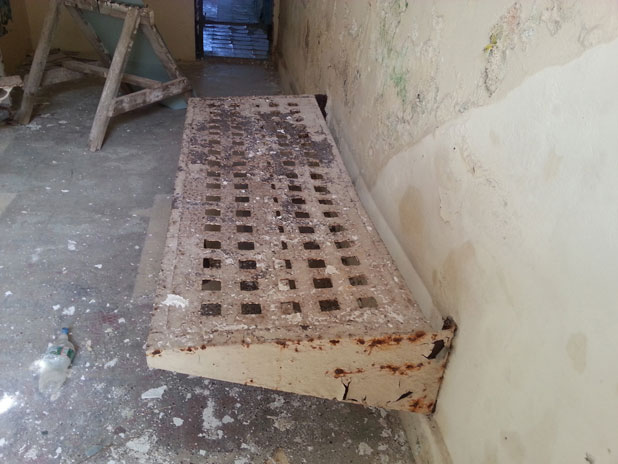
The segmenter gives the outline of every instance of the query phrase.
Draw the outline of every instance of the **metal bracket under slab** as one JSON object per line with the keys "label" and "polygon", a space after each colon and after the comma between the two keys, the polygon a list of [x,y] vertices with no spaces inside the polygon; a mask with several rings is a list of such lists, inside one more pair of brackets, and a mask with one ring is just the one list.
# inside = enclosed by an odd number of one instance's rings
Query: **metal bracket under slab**
{"label": "metal bracket under slab", "polygon": [[456,326],[448,320],[441,330],[433,330],[424,318],[357,197],[339,153],[313,96],[280,96],[190,100],[166,246],[147,348],[148,366],[222,380],[379,407],[427,413],[433,412]]}

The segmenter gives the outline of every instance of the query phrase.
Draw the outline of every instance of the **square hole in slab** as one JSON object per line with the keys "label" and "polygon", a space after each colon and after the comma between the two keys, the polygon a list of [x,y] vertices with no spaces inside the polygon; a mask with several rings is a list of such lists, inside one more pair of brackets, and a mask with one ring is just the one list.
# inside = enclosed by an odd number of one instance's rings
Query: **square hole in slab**
{"label": "square hole in slab", "polygon": [[281,212],[280,210],[276,210],[274,213],[275,218],[281,218]]}
{"label": "square hole in slab", "polygon": [[211,189],[221,189],[221,184],[217,183],[206,183],[206,188]]}
{"label": "square hole in slab", "polygon": [[236,178],[243,178],[247,177],[247,173],[245,172],[234,172],[233,176]]}
{"label": "square hole in slab", "polygon": [[344,240],[342,241],[336,241],[334,242],[337,249],[341,249],[350,248],[353,244],[354,243],[348,240]]}
{"label": "square hole in slab", "polygon": [[290,179],[298,179],[298,174],[297,174],[294,172],[289,172],[285,173],[285,176]]}
{"label": "square hole in slab", "polygon": [[207,195],[205,198],[206,201],[213,202],[218,202],[221,200],[221,196],[215,195]]}
{"label": "square hole in slab", "polygon": [[338,301],[335,299],[331,300],[320,300],[319,302],[320,310],[325,312],[330,311],[339,310],[340,308]]}
{"label": "square hole in slab", "polygon": [[221,249],[221,243],[220,241],[216,241],[204,240],[204,248],[209,249]]}
{"label": "square hole in slab", "polygon": [[310,234],[315,232],[314,228],[313,227],[305,226],[300,226],[299,228],[299,232],[303,234]]}
{"label": "square hole in slab", "polygon": [[253,250],[255,249],[255,245],[254,242],[242,241],[240,242],[238,242],[238,249],[241,250]]}
{"label": "square hole in slab", "polygon": [[377,308],[378,306],[377,300],[373,297],[361,297],[357,299],[357,302],[359,306],[359,308]]}
{"label": "square hole in slab", "polygon": [[338,233],[344,231],[345,229],[343,226],[338,224],[336,224],[329,226],[330,233]]}
{"label": "square hole in slab", "polygon": [[203,267],[206,268],[217,269],[221,268],[221,260],[217,259],[209,258],[204,258],[203,261]]}
{"label": "square hole in slab", "polygon": [[250,201],[250,197],[243,196],[235,197],[235,202],[240,203],[247,203]]}
{"label": "square hole in slab", "polygon": [[241,281],[240,284],[240,290],[243,291],[254,291],[258,290],[258,281]]}
{"label": "square hole in slab", "polygon": [[298,185],[293,185],[291,184],[287,186],[290,191],[298,191],[298,192],[302,191],[302,187]]}
{"label": "square hole in slab", "polygon": [[283,241],[281,241],[281,246],[282,250],[287,250],[288,248],[287,242]]}
{"label": "square hole in slab", "polygon": [[322,194],[325,194],[330,193],[326,187],[324,186],[315,186],[314,188],[315,192]]}
{"label": "square hole in slab", "polygon": [[318,173],[312,172],[310,174],[311,179],[316,180],[321,180],[325,177],[323,175]]}
{"label": "square hole in slab", "polygon": [[327,212],[323,212],[324,217],[329,218],[335,218],[339,216],[337,212],[329,211],[325,211]]}
{"label": "square hole in slab", "polygon": [[250,217],[251,215],[251,211],[247,210],[236,210],[236,217]]}
{"label": "square hole in slab", "polygon": [[320,249],[319,243],[312,241],[309,242],[305,242],[303,245],[305,250],[316,250]]}
{"label": "square hole in slab", "polygon": [[317,201],[323,205],[333,205],[333,201],[329,199],[321,199]]}
{"label": "square hole in slab", "polygon": [[217,209],[206,209],[205,213],[208,217],[209,216],[217,217],[221,215],[221,211]]}
{"label": "square hole in slab", "polygon": [[281,310],[283,314],[288,315],[301,312],[301,308],[300,303],[296,302],[282,302],[281,305]]}
{"label": "square hole in slab", "polygon": [[310,218],[310,214],[307,212],[300,211],[296,211],[295,213],[295,217],[298,218]]}
{"label": "square hole in slab", "polygon": [[221,282],[216,280],[204,279],[206,280],[202,280],[202,288],[201,286],[202,291],[221,291]]}
{"label": "square hole in slab", "polygon": [[360,265],[360,261],[359,261],[358,257],[354,256],[343,256],[345,257],[341,257],[341,259],[342,263],[346,266],[355,266]]}
{"label": "square hole in slab", "polygon": [[244,166],[246,165],[246,162],[244,161],[234,161],[232,165],[233,167]]}
{"label": "square hole in slab", "polygon": [[245,270],[256,269],[257,265],[255,260],[239,260],[239,268]]}
{"label": "square hole in slab", "polygon": [[214,167],[219,167],[221,166],[221,162],[216,160],[209,160],[208,163],[209,166]]}
{"label": "square hole in slab", "polygon": [[294,161],[288,160],[284,160],[283,163],[283,165],[288,166],[295,166],[296,163]]}
{"label": "square hole in slab", "polygon": [[352,286],[360,286],[367,285],[368,283],[367,277],[364,275],[359,275],[355,276],[349,277],[349,281]]}
{"label": "square hole in slab", "polygon": [[326,266],[325,261],[322,259],[308,259],[308,267],[311,268],[325,268]]}
{"label": "square hole in slab", "polygon": [[321,164],[317,161],[316,161],[310,160],[312,161],[308,161],[308,163],[307,163],[309,167],[319,167],[320,165]]}
{"label": "square hole in slab", "polygon": [[221,173],[216,171],[208,171],[207,173],[207,177],[217,177],[217,178],[221,176]]}
{"label": "square hole in slab", "polygon": [[306,202],[303,198],[299,197],[294,197],[296,198],[292,198],[291,201],[292,203],[298,205],[302,205],[306,203]]}
{"label": "square hole in slab", "polygon": [[319,289],[324,288],[332,288],[333,286],[332,282],[330,278],[314,278],[313,281],[314,287]]}
{"label": "square hole in slab", "polygon": [[214,149],[212,148],[208,150],[208,154],[213,155],[219,155],[221,154],[220,150]]}
{"label": "square hole in slab", "polygon": [[291,260],[287,259],[285,261],[284,259],[286,269],[292,269],[292,265]]}
{"label": "square hole in slab", "polygon": [[284,291],[297,289],[296,288],[295,280],[291,279],[282,279],[280,281],[279,279],[278,289]]}
{"label": "square hole in slab", "polygon": [[279,203],[279,199],[277,197],[273,197],[273,202],[275,203]]}
{"label": "square hole in slab", "polygon": [[279,233],[284,233],[284,227],[282,226],[278,226],[278,229]]}
{"label": "square hole in slab", "polygon": [[205,224],[204,226],[204,230],[207,231],[213,232],[217,232],[221,230],[221,225],[217,224]]}
{"label": "square hole in slab", "polygon": [[253,231],[253,226],[249,225],[237,225],[236,228],[237,232],[242,233],[252,233]]}
{"label": "square hole in slab", "polygon": [[250,315],[261,314],[261,305],[256,303],[242,303],[241,306],[241,313],[246,315]]}
{"label": "square hole in slab", "polygon": [[220,316],[221,314],[221,304],[212,303],[208,303],[206,304],[202,304],[201,307],[200,311],[200,315],[205,316]]}
{"label": "square hole in slab", "polygon": [[234,185],[234,189],[239,190],[247,190],[248,188],[248,184],[244,183],[235,183]]}

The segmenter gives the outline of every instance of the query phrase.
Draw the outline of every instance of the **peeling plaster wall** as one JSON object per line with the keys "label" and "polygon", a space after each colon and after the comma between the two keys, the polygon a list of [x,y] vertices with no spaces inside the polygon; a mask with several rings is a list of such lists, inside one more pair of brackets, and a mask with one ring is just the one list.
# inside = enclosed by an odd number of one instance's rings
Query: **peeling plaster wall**
{"label": "peeling plaster wall", "polygon": [[[154,12],[156,25],[174,57],[179,60],[195,60],[194,0],[151,0],[144,2],[151,7]],[[67,51],[79,52],[88,57],[97,58],[92,49],[68,13],[62,10],[57,33],[53,42],[54,47]],[[44,19],[50,2],[38,0],[18,0],[24,2],[28,11],[32,43],[36,46]]]}
{"label": "peeling plaster wall", "polygon": [[280,7],[278,60],[283,80],[291,92],[328,93],[328,121],[364,203],[428,316],[453,315],[460,328],[434,416],[454,463],[618,463],[618,337],[618,291],[614,282],[618,273],[618,139],[616,135],[618,64],[618,2],[597,1],[592,9],[588,3],[573,1],[486,1],[450,2],[283,0]]}
{"label": "peeling plaster wall", "polygon": [[22,63],[26,56],[31,50],[30,34],[26,9],[20,0],[16,1],[11,1],[12,19],[7,26],[8,33],[0,38],[0,49],[5,67],[6,74],[9,75],[16,73],[17,67]]}

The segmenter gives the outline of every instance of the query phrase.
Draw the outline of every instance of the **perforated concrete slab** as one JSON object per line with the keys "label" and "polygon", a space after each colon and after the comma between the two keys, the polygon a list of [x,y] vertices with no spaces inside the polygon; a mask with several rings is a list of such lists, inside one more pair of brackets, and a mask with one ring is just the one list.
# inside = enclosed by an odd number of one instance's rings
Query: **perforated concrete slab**
{"label": "perforated concrete slab", "polygon": [[423,317],[361,205],[313,96],[256,98],[194,99],[190,102],[160,283],[147,349],[149,366],[230,381],[389,408],[432,412],[454,330],[449,324],[434,332]]}

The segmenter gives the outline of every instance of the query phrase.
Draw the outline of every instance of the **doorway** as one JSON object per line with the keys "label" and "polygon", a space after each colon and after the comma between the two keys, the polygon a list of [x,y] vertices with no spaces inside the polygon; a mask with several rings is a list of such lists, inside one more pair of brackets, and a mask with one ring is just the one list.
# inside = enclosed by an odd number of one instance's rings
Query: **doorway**
{"label": "doorway", "polygon": [[196,49],[198,57],[219,57],[265,60],[269,57],[272,29],[272,10],[273,0],[196,0]]}

